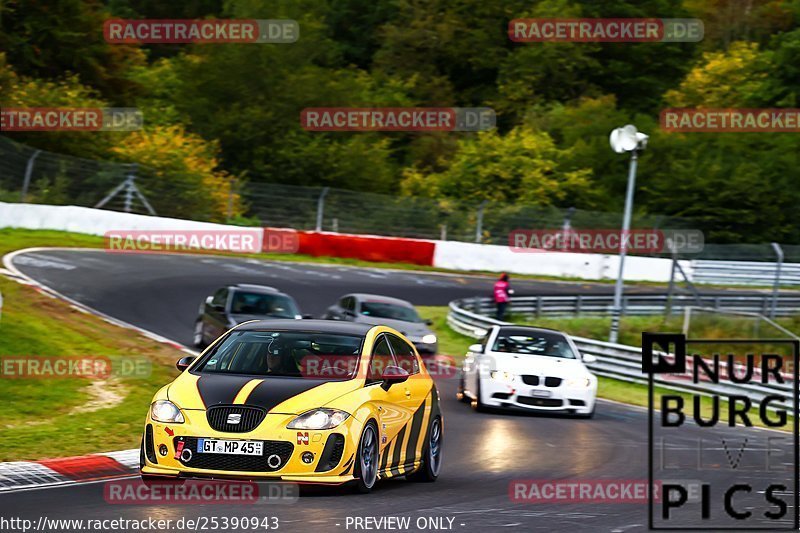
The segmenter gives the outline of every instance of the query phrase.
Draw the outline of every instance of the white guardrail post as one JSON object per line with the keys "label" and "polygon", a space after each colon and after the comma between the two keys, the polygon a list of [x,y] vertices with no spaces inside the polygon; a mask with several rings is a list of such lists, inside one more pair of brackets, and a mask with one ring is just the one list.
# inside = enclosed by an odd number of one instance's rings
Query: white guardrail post
{"label": "white guardrail post", "polygon": [[[594,355],[598,361],[586,365],[597,375],[628,382],[644,384],[648,382],[648,375],[642,372],[642,348],[572,336],[573,340],[581,353]],[[757,404],[770,394],[784,395],[789,399],[792,395],[792,384],[787,382],[783,384],[755,384],[751,383],[738,385],[706,382],[694,383],[689,380],[668,379],[661,375],[656,375],[654,381],[661,388],[682,392],[697,393],[705,395],[723,395],[744,394]],[[492,325],[511,325],[511,323],[499,321],[482,314],[469,311],[464,307],[479,307],[485,299],[480,298],[464,299],[450,302],[447,322],[450,327],[461,334],[475,338],[483,337]]]}

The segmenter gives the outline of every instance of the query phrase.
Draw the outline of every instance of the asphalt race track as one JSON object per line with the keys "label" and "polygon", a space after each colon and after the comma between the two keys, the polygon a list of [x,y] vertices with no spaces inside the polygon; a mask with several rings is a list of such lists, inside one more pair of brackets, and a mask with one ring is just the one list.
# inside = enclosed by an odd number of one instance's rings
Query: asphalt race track
{"label": "asphalt race track", "polygon": [[[494,279],[480,276],[454,276],[382,269],[262,261],[250,259],[205,256],[150,254],[121,254],[98,251],[59,251],[23,253],[15,257],[14,264],[21,272],[69,297],[116,318],[126,321],[187,345],[191,342],[192,328],[200,304],[219,287],[235,283],[255,283],[273,286],[293,296],[303,312],[318,317],[341,296],[350,292],[376,293],[406,299],[417,305],[445,305],[453,299],[479,295],[490,296]],[[612,294],[613,286],[609,284],[591,284],[568,282],[543,282],[511,279],[517,295],[536,294],[583,293]],[[660,288],[650,287],[638,290],[662,292]]]}
{"label": "asphalt race track", "polygon": [[[647,531],[647,506],[643,504],[597,503],[514,503],[508,495],[511,481],[521,479],[552,480],[647,480],[647,413],[643,410],[601,401],[595,419],[587,420],[519,414],[479,414],[455,400],[455,379],[438,380],[445,417],[444,467],[438,482],[428,485],[397,480],[383,481],[371,495],[356,495],[331,489],[310,491],[293,504],[213,505],[110,505],[104,500],[102,482],[10,493],[0,496],[3,513],[37,521],[42,514],[50,518],[190,518],[202,516],[277,516],[284,531],[355,531],[346,527],[348,517],[409,516],[413,517],[451,517],[453,531]],[[305,313],[319,314],[339,296],[350,291],[375,292],[404,298],[420,305],[442,305],[458,297],[490,293],[491,278],[432,275],[397,271],[275,263],[242,259],[164,255],[133,255],[98,252],[50,251],[19,255],[14,264],[20,271],[63,294],[110,315],[187,345],[198,305],[213,290],[227,283],[246,282],[273,285],[293,295]],[[611,286],[521,281],[513,283],[518,294],[588,291],[611,292]],[[747,435],[753,442],[778,433],[738,429],[726,435],[736,444]],[[722,482],[742,476],[719,465],[706,471],[703,478]],[[692,425],[683,428],[682,438],[689,444],[705,433]],[[143,414],[150,398],[142,398]],[[720,511],[715,501],[713,515]]]}

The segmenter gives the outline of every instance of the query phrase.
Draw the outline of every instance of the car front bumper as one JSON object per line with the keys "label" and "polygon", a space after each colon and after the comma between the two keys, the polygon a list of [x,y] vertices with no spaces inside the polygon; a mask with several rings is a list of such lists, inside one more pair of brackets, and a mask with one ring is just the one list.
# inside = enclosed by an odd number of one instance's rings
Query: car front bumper
{"label": "car front bumper", "polygon": [[490,378],[483,378],[481,382],[481,397],[482,403],[489,407],[508,408],[516,408],[528,410],[563,412],[573,412],[579,414],[587,414],[593,411],[596,398],[597,385],[594,380],[589,387],[569,387],[563,384],[557,387],[533,386],[527,385],[517,380],[509,382],[497,380]]}
{"label": "car front bumper", "polygon": [[[148,419],[144,430],[142,474],[153,476],[261,480],[265,481],[276,480],[307,483],[339,484],[354,480],[354,464],[360,430],[360,423],[352,417],[336,428],[329,430],[292,430],[285,427],[296,415],[268,414],[262,423],[252,431],[240,433],[219,432],[209,426],[204,411],[182,411],[187,420],[182,424],[164,424]],[[227,440],[263,441],[263,456],[232,455],[198,452],[199,438]],[[189,458],[180,454],[187,449],[191,451]],[[304,453],[308,461],[309,454],[314,457],[309,463],[303,460]]]}

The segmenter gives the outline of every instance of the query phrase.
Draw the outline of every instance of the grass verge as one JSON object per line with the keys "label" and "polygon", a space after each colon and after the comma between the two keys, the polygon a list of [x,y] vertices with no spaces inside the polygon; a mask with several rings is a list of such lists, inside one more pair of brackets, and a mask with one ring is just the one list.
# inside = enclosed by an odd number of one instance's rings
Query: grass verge
{"label": "grass verge", "polygon": [[[67,456],[138,447],[142,424],[152,394],[178,374],[173,363],[183,354],[177,349],[148,339],[131,330],[120,328],[91,315],[76,310],[65,303],[42,294],[31,287],[0,277],[0,289],[4,297],[4,307],[0,327],[0,355],[4,360],[0,382],[0,397],[5,398],[4,408],[0,413],[0,461],[20,460]],[[78,356],[122,358],[139,361],[148,371],[126,376],[72,377],[15,377],[14,360],[27,359],[33,356],[63,358]]]}

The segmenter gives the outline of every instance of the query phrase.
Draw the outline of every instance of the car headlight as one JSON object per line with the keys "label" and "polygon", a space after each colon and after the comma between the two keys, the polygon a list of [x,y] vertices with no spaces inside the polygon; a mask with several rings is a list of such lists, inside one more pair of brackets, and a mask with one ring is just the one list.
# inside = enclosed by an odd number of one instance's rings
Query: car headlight
{"label": "car headlight", "polygon": [[495,370],[490,372],[490,377],[495,380],[502,381],[507,381],[509,382],[514,381],[515,377],[512,373],[504,371]]}
{"label": "car headlight", "polygon": [[436,335],[432,334],[427,334],[422,337],[422,343],[429,344],[433,344],[437,342],[437,338]]}
{"label": "car headlight", "polygon": [[588,378],[580,378],[578,379],[573,379],[567,380],[566,385],[573,388],[588,388],[591,384],[591,380]]}
{"label": "car headlight", "polygon": [[290,429],[301,429],[316,430],[333,429],[347,419],[350,415],[346,412],[334,409],[315,409],[299,416],[292,420],[286,427]]}
{"label": "car headlight", "polygon": [[165,423],[184,423],[184,418],[179,408],[173,403],[167,400],[159,400],[151,404],[151,418],[155,421]]}

